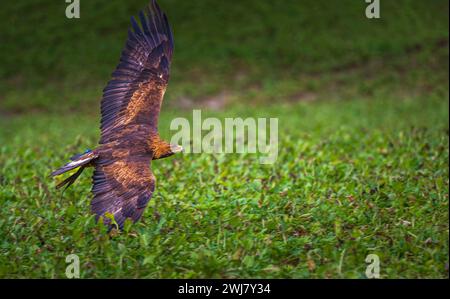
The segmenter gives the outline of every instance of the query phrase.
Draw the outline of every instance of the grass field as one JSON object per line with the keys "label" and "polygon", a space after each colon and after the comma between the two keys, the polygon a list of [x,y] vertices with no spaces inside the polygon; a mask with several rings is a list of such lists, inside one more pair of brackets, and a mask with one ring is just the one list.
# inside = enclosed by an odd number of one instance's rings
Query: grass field
{"label": "grass field", "polygon": [[[205,117],[279,117],[279,157],[274,165],[260,165],[256,155],[237,155],[185,154],[154,162],[152,168],[158,180],[157,189],[141,222],[109,237],[90,213],[91,172],[85,172],[80,180],[63,194],[55,189],[55,182],[48,178],[49,173],[74,154],[96,146],[99,136],[99,104],[102,89],[116,64],[125,39],[129,18],[145,5],[145,1],[82,1],[81,20],[67,20],[64,16],[65,3],[41,0],[31,3],[8,1],[0,12],[0,151],[0,278],[65,278],[66,255],[76,253],[81,259],[81,278],[365,278],[365,256],[376,253],[381,259],[381,278],[448,278],[449,212],[449,172],[448,1],[420,1],[402,0],[383,2],[381,20],[369,20],[364,17],[365,1],[193,1],[159,0],[173,24],[176,41],[173,74],[161,117],[160,129],[163,137],[170,138],[169,124],[176,117],[190,117],[193,108],[201,108]],[[31,22],[40,22],[38,30]]]}

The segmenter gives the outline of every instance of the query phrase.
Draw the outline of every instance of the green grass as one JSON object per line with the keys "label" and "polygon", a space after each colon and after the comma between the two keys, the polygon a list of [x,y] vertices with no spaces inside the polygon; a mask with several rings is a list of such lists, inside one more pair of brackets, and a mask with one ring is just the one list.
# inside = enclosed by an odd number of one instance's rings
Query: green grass
{"label": "green grass", "polygon": [[99,102],[102,90],[116,64],[125,39],[129,18],[143,7],[147,1],[82,1],[82,19],[69,21],[64,17],[65,1],[40,0],[32,3],[9,1],[3,4],[0,15],[0,278],[65,278],[66,255],[74,253],[80,257],[82,278],[365,278],[366,256],[373,253],[381,258],[381,278],[448,278],[449,221],[448,204],[449,164],[448,1],[382,1],[382,19],[369,21],[364,17],[365,1],[266,1],[258,0],[224,1],[209,0],[193,1],[159,0],[173,24],[176,42],[172,77],[163,107],[160,128],[163,137],[170,139],[169,124],[176,116],[191,117],[193,108],[202,108],[203,117],[279,117],[279,157],[274,165],[261,165],[256,155],[236,155],[184,154],[152,163],[152,168],[158,180],[156,191],[141,221],[110,238],[90,213],[91,171],[86,171],[77,183],[63,194],[55,189],[55,182],[47,176],[74,154],[96,146],[99,138]]}
{"label": "green grass", "polygon": [[[242,109],[212,115],[219,116],[257,116],[268,115],[280,117],[280,152],[276,164],[269,166],[260,165],[255,155],[182,155],[163,161],[154,162],[152,167],[158,180],[157,190],[140,224],[129,226],[125,232],[110,239],[89,214],[90,173],[85,173],[80,181],[63,195],[54,189],[54,184],[47,176],[50,170],[65,162],[68,155],[95,146],[97,118],[50,115],[33,119],[19,116],[7,121],[13,132],[2,137],[9,141],[1,146],[0,173],[2,206],[0,218],[1,244],[0,277],[64,277],[66,254],[75,253],[81,257],[83,278],[131,277],[151,278],[164,277],[233,277],[363,278],[366,265],[364,261],[367,254],[374,253],[381,257],[381,274],[383,278],[426,278],[448,276],[445,266],[448,260],[448,102],[433,98],[412,101],[397,99],[306,104],[253,111]],[[162,128],[167,128],[172,115],[168,112],[162,120]]]}

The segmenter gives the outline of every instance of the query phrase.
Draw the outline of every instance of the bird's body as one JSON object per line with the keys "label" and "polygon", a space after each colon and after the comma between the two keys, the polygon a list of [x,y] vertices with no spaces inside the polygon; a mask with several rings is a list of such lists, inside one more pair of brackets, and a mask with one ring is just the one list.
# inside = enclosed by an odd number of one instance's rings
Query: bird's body
{"label": "bird's body", "polygon": [[[98,218],[110,214],[121,229],[127,217],[136,222],[140,218],[155,189],[156,180],[150,168],[151,161],[167,157],[181,151],[180,147],[171,145],[160,138],[158,132],[158,120],[162,102],[168,84],[173,48],[173,37],[166,16],[160,9],[155,0],[153,0],[146,11],[139,14],[142,29],[133,18],[127,42],[119,63],[104,91],[101,106],[102,117],[101,124],[101,138],[97,149],[72,157],[72,161],[51,174],[57,176],[71,170],[78,169],[76,173],[61,183],[57,187],[69,186],[74,182],[86,167],[95,167],[92,191],[94,195],[91,208]],[[111,226],[110,220],[107,216],[104,221]]]}

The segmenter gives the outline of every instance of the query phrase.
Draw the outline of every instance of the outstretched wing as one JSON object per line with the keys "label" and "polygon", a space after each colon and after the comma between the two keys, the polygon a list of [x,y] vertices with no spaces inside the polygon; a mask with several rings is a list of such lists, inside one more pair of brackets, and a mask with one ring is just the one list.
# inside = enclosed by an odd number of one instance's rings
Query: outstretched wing
{"label": "outstretched wing", "polygon": [[[116,222],[121,229],[126,219],[130,218],[135,222],[139,220],[155,188],[155,179],[149,167],[152,157],[148,155],[148,139],[156,135],[159,114],[163,97],[168,83],[170,66],[173,50],[173,39],[166,15],[161,10],[154,0],[152,0],[147,9],[139,14],[141,28],[132,17],[132,23],[125,49],[122,53],[119,64],[112,75],[112,79],[105,88],[101,106],[102,113],[101,130],[100,150],[93,178],[93,188],[94,198],[91,205],[92,210],[98,217],[103,216],[107,213],[113,214]],[[109,224],[109,220],[105,217],[105,221]]]}
{"label": "outstretched wing", "polygon": [[152,0],[147,9],[139,14],[141,28],[133,17],[131,20],[132,26],[129,31],[127,43],[122,53],[119,64],[112,75],[112,79],[105,88],[101,106],[102,117],[101,124],[102,135],[100,143],[104,144],[122,138],[121,132],[124,127],[139,126],[141,130],[146,130],[150,132],[156,132],[162,100],[168,83],[171,62],[174,44],[170,27],[166,16],[160,9],[155,0]]}
{"label": "outstretched wing", "polygon": [[[94,183],[92,191],[94,196],[91,206],[92,211],[97,215],[97,219],[107,213],[114,215],[114,219],[121,230],[126,219],[129,218],[134,222],[138,221],[142,215],[155,189],[155,178],[149,167],[150,162],[149,158],[138,157],[123,158],[112,160],[108,157],[100,158],[96,164],[93,179]],[[110,225],[110,219],[104,216],[104,223]]]}

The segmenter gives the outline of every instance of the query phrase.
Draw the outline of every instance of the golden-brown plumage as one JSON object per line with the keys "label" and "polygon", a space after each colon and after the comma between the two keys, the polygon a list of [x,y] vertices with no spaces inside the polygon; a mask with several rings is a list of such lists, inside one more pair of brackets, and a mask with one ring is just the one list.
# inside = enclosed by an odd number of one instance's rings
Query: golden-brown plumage
{"label": "golden-brown plumage", "polygon": [[[132,17],[132,30],[130,30],[127,42],[119,63],[104,91],[101,107],[102,112],[100,145],[96,150],[74,157],[70,163],[52,174],[57,175],[80,166],[80,172],[62,183],[71,185],[85,167],[94,166],[92,210],[99,218],[107,213],[112,214],[120,229],[128,217],[135,222],[139,220],[154,191],[156,179],[150,169],[151,161],[167,157],[179,151],[179,147],[175,147],[160,139],[158,132],[158,121],[163,98],[167,87],[173,50],[173,38],[166,16],[160,9],[155,0],[147,7],[145,15],[142,11],[139,15],[141,28]],[[108,218],[104,218],[109,225]]]}

